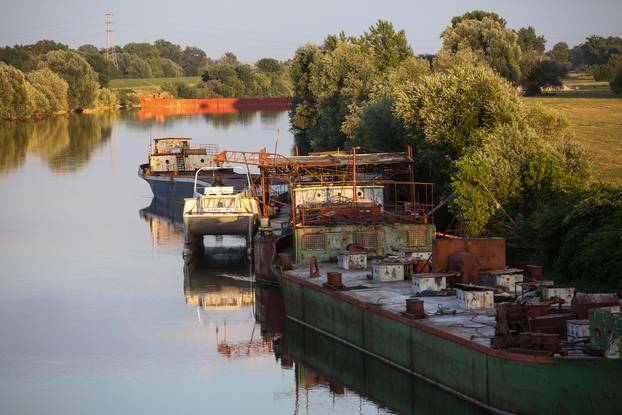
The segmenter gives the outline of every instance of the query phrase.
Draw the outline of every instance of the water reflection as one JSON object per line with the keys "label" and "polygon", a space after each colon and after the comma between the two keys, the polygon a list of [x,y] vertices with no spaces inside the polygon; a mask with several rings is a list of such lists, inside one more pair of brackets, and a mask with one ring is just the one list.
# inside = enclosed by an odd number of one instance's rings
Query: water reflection
{"label": "water reflection", "polygon": [[184,238],[183,225],[183,205],[181,201],[172,201],[169,203],[164,203],[154,197],[150,205],[140,210],[139,215],[149,224],[152,241],[154,245],[178,245],[183,242]]}
{"label": "water reflection", "polygon": [[[36,119],[1,122],[0,128],[0,174],[23,167],[29,154],[35,154],[48,165],[53,172],[66,173],[78,170],[86,166],[95,152],[112,139],[113,144],[119,133],[113,133],[113,125],[118,130],[120,125],[131,130],[137,130],[151,139],[155,129],[161,134],[171,134],[166,131],[175,130],[178,125],[183,126],[201,119],[214,130],[225,130],[233,128],[246,129],[256,128],[255,124],[260,124],[265,131],[266,143],[254,143],[246,150],[256,150],[274,143],[274,131],[286,115],[283,111],[268,110],[260,111],[246,111],[231,113],[202,114],[198,118],[183,114],[168,116],[164,125],[159,118],[147,116],[136,109],[92,114],[73,114]],[[219,143],[223,148],[236,149],[238,142]],[[181,134],[185,136],[192,136],[192,130],[177,131],[173,134]],[[218,142],[220,137],[211,137],[209,141]]]}
{"label": "water reflection", "polygon": [[308,395],[308,391],[320,389],[332,394],[334,399],[344,399],[353,393],[370,400],[388,412],[403,414],[482,414],[486,412],[394,367],[294,322],[288,320],[285,325],[283,338],[277,344],[276,351],[285,367],[295,367],[295,375],[297,388],[296,410],[306,404],[305,399]]}
{"label": "water reflection", "polygon": [[0,129],[0,171],[6,172],[23,166],[29,153],[35,153],[48,164],[51,170],[55,172],[70,172],[79,169],[88,162],[93,152],[99,148],[111,138],[113,122],[116,113],[108,112],[100,114],[72,114],[63,116],[21,121],[3,122]]}

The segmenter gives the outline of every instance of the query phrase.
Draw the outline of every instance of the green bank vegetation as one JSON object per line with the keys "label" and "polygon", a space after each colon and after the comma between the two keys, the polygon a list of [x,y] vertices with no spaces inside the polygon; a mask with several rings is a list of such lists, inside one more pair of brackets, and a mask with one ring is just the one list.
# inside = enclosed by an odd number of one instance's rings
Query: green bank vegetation
{"label": "green bank vegetation", "polygon": [[139,91],[145,93],[152,93],[161,92],[163,84],[176,83],[183,83],[189,86],[194,86],[201,81],[201,77],[197,76],[190,76],[186,77],[173,77],[151,78],[123,78],[110,80],[109,85],[112,90],[122,90]]}
{"label": "green bank vegetation", "polygon": [[435,182],[448,207],[445,220],[441,217],[437,225],[443,230],[453,228],[468,236],[496,235],[506,237],[517,263],[539,262],[559,280],[589,287],[622,289],[622,187],[612,184],[596,184],[591,179],[590,158],[585,146],[577,143],[569,119],[548,105],[524,98],[523,93],[538,95],[546,88],[560,86],[570,66],[559,58],[561,46],[545,54],[545,41],[532,27],[515,30],[508,27],[504,19],[493,13],[474,11],[454,18],[441,35],[444,46],[432,60],[415,57],[403,31],[396,31],[390,22],[380,21],[360,36],[329,35],[321,46],[308,44],[298,48],[291,64],[294,95],[290,122],[300,148],[315,151],[361,146],[362,151],[402,151],[410,144],[414,146],[417,180]]}
{"label": "green bank vegetation", "polygon": [[268,58],[261,59],[252,65],[239,63],[234,53],[228,52],[216,60],[208,58],[206,53],[199,48],[190,46],[184,48],[163,39],[150,43],[129,43],[115,48],[116,63],[107,59],[105,51],[89,44],[83,45],[74,50],[63,44],[48,40],[43,40],[30,45],[7,46],[0,48],[0,118],[10,119],[75,111],[104,109],[138,104],[138,94],[150,94],[164,91],[174,97],[185,98],[238,97],[271,97],[291,95],[291,84],[287,63]]}

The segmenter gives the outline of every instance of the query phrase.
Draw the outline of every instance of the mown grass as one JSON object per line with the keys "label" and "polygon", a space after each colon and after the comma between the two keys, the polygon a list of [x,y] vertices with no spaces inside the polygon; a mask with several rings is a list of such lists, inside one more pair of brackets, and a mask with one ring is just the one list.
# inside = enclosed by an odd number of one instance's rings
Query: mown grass
{"label": "mown grass", "polygon": [[201,78],[197,76],[192,77],[151,78],[145,79],[114,79],[109,82],[109,87],[113,89],[131,89],[138,92],[159,92],[162,85],[168,82],[183,82],[193,86],[201,80]]}
{"label": "mown grass", "polygon": [[[582,73],[564,81],[567,87],[580,86],[587,88],[578,90],[572,89],[538,97],[525,98],[529,101],[538,102],[547,107],[559,111],[567,117],[577,139],[586,147],[590,154],[594,179],[602,181],[622,183],[622,97],[611,92],[608,87],[602,88],[601,82],[596,82],[591,78]],[[598,89],[589,87],[599,87]]]}

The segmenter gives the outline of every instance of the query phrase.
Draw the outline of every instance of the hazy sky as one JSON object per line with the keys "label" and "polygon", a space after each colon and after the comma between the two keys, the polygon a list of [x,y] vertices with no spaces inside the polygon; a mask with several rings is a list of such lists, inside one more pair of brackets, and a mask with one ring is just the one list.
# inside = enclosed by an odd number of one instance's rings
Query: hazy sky
{"label": "hazy sky", "polygon": [[0,45],[26,44],[45,38],[62,42],[74,47],[88,42],[102,48],[105,44],[105,11],[112,10],[115,43],[122,45],[129,42],[152,41],[161,37],[182,45],[193,45],[203,48],[210,57],[218,57],[228,50],[233,51],[242,61],[251,62],[262,57],[290,58],[298,46],[307,42],[320,43],[327,34],[343,30],[348,34],[359,35],[379,18],[391,20],[397,28],[405,30],[415,53],[435,53],[440,45],[439,34],[452,18],[474,8],[497,12],[507,20],[510,27],[515,28],[531,25],[548,40],[547,49],[559,41],[566,41],[571,47],[592,34],[622,36],[622,0],[571,0],[473,1],[441,0],[433,1],[361,0],[357,1],[321,0],[298,1],[272,0],[257,1],[163,0],[138,1],[126,0],[91,1],[87,0],[28,0],[14,1],[0,0]]}

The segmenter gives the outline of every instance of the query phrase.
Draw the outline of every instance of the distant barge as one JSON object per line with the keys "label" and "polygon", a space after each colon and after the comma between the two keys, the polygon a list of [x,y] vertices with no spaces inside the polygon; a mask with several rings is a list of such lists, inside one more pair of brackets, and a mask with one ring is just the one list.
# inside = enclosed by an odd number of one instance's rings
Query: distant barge
{"label": "distant barge", "polygon": [[139,166],[138,176],[145,180],[150,186],[154,196],[159,202],[167,204],[176,201],[182,202],[186,198],[193,197],[195,178],[200,189],[212,186],[231,186],[238,192],[248,187],[249,177],[245,174],[236,173],[233,168],[227,168],[216,165],[213,158],[218,153],[218,146],[214,144],[191,146],[191,138],[169,138],[156,138],[154,144],[149,146],[148,154],[149,162]]}

